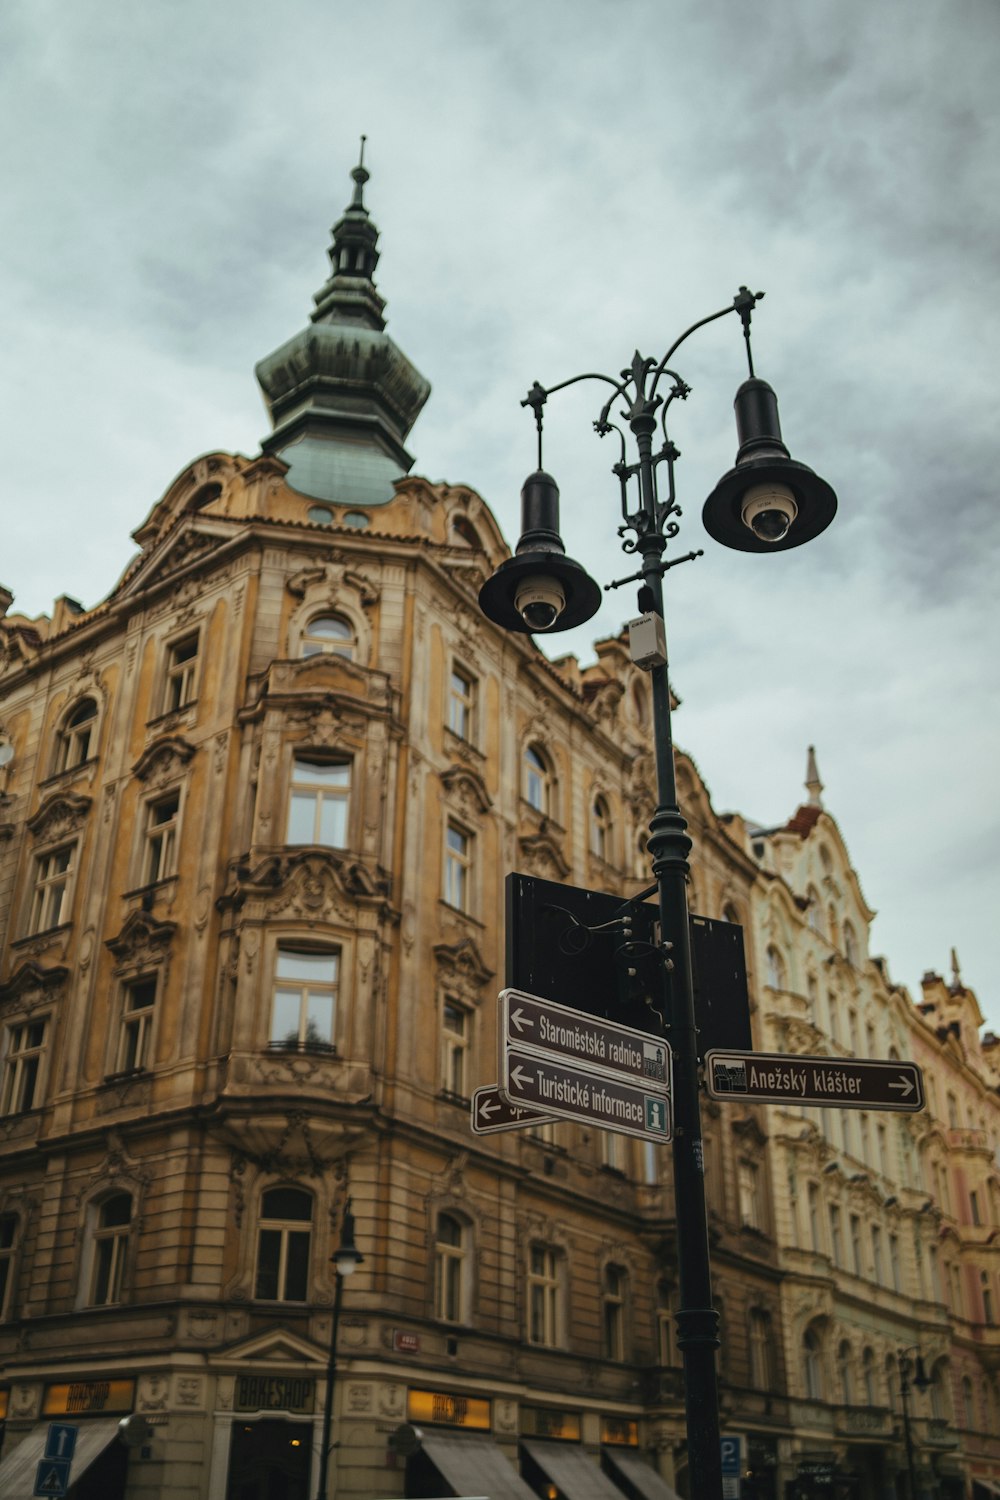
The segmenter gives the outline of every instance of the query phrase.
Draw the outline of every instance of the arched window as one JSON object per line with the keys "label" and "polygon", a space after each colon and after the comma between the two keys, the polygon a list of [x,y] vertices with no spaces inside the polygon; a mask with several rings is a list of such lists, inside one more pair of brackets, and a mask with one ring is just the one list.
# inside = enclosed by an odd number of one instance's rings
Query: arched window
{"label": "arched window", "polygon": [[300,653],[303,658],[324,654],[334,654],[352,660],[355,653],[355,634],[353,629],[343,617],[336,615],[321,615],[312,618],[306,625],[302,635]]}
{"label": "arched window", "polygon": [[523,759],[523,795],[528,804],[544,815],[549,816],[552,812],[552,778],[550,769],[546,758],[537,746],[530,745],[525,748]]}
{"label": "arched window", "polygon": [[603,796],[597,795],[592,805],[590,835],[591,853],[605,862],[611,859],[611,817],[608,805]]}
{"label": "arched window", "polygon": [[728,901],[723,908],[722,915],[722,920],[733,925],[741,925],[739,914],[732,903]]}
{"label": "arched window", "polygon": [[786,981],[786,971],[784,961],[776,947],[772,944],[766,949],[766,982],[772,989],[784,990]]}
{"label": "arched window", "polygon": [[810,929],[820,935],[825,935],[824,926],[824,916],[822,904],[818,892],[814,886],[810,886],[807,891],[808,915],[808,921]]}
{"label": "arched window", "polygon": [[802,1343],[804,1385],[807,1398],[820,1401],[823,1397],[822,1360],[822,1345],[818,1332],[811,1326],[805,1332]]}
{"label": "arched window", "polygon": [[305,1302],[308,1297],[309,1266],[313,1201],[311,1194],[294,1186],[280,1186],[265,1191],[262,1196],[259,1225],[255,1296],[263,1300],[289,1302]]}
{"label": "arched window", "polygon": [[73,709],[63,722],[58,733],[53,769],[54,774],[83,764],[92,758],[97,715],[97,703],[91,698],[85,698]]}
{"label": "arched window", "polygon": [[103,1307],[121,1302],[132,1211],[132,1201],[129,1193],[118,1193],[106,1198],[98,1207],[93,1237],[94,1241],[90,1298],[91,1305]]}
{"label": "arched window", "polygon": [[463,543],[476,551],[483,551],[482,542],[475,528],[469,520],[463,515],[457,515],[453,517],[452,526],[453,533]]}
{"label": "arched window", "polygon": [[986,1325],[994,1325],[994,1312],[993,1295],[988,1272],[984,1269],[981,1273],[981,1292],[983,1311],[983,1320]]}
{"label": "arched window", "polygon": [[752,1384],[755,1389],[766,1392],[773,1391],[775,1386],[772,1350],[773,1342],[770,1316],[764,1309],[754,1308],[750,1310],[749,1327],[749,1334],[751,1377]]}
{"label": "arched window", "polygon": [[942,1361],[935,1366],[931,1373],[930,1397],[931,1401],[931,1413],[933,1418],[939,1421],[947,1420],[948,1416],[946,1394],[949,1378],[947,1361]]}
{"label": "arched window", "polygon": [[976,1426],[972,1380],[967,1376],[963,1376],[961,1384],[964,1426],[968,1430],[973,1430]]}
{"label": "arched window", "polygon": [[608,1359],[621,1362],[625,1357],[625,1320],[627,1293],[627,1273],[621,1265],[609,1264],[604,1270],[602,1303],[604,1355]]}
{"label": "arched window", "polygon": [[434,1304],[435,1316],[440,1320],[453,1323],[467,1322],[466,1304],[467,1298],[468,1260],[467,1227],[456,1215],[443,1212],[437,1215],[435,1254],[435,1275]]}
{"label": "arched window", "polygon": [[837,1358],[838,1378],[843,1405],[854,1405],[854,1395],[852,1365],[852,1352],[848,1340],[843,1340],[838,1347]]}
{"label": "arched window", "polygon": [[869,1408],[874,1407],[877,1403],[875,1357],[871,1347],[867,1347],[863,1350],[862,1359],[862,1374],[865,1402]]}

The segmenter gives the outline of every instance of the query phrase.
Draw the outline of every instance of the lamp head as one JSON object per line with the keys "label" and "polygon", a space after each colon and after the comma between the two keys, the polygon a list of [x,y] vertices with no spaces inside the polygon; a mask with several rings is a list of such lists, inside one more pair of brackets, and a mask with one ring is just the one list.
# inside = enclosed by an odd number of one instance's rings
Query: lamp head
{"label": "lamp head", "polygon": [[926,1372],[922,1356],[918,1354],[915,1361],[915,1373],[912,1383],[915,1388],[923,1393],[933,1382]]}
{"label": "lamp head", "polygon": [[340,1244],[331,1258],[339,1276],[346,1277],[352,1274],[365,1259],[357,1248],[354,1241],[354,1216],[351,1210],[351,1199],[346,1202],[342,1223]]}
{"label": "lamp head", "polygon": [[791,459],[781,437],[776,395],[768,383],[753,377],[740,385],[735,401],[739,447],[734,468],[722,477],[703,508],[703,525],[715,540],[737,550],[756,552],[788,550],[813,539],[830,524],[837,510],[836,495],[830,486],[806,466]]}
{"label": "lamp head", "polygon": [[557,633],[585,622],[597,613],[601,598],[600,588],[580,564],[567,556],[559,531],[559,490],[553,478],[542,470],[530,475],[522,488],[522,531],[513,557],[503,563],[480,589],[479,604],[484,614],[503,629],[519,633]]}

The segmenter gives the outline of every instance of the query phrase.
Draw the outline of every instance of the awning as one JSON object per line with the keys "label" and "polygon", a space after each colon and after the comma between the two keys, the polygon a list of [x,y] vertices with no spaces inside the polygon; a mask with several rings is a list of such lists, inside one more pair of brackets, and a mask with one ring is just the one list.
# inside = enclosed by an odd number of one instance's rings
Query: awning
{"label": "awning", "polygon": [[605,1460],[624,1482],[625,1492],[629,1495],[638,1494],[645,1500],[679,1500],[676,1491],[664,1481],[654,1468],[637,1453],[625,1448],[606,1446],[602,1451]]}
{"label": "awning", "polygon": [[975,1493],[976,1488],[980,1489],[985,1495],[991,1497],[991,1500],[1000,1500],[1000,1485],[986,1479],[977,1476],[973,1476],[973,1488]]}
{"label": "awning", "polygon": [[450,1433],[433,1433],[424,1431],[420,1447],[458,1496],[488,1496],[490,1500],[538,1500],[497,1446],[488,1438],[471,1434],[463,1436]]}
{"label": "awning", "polygon": [[[43,1459],[49,1425],[49,1421],[35,1426],[13,1451],[0,1462],[0,1495],[5,1500],[33,1500],[38,1465]],[[75,1483],[117,1436],[119,1418],[81,1420],[70,1470],[70,1484]]]}
{"label": "awning", "polygon": [[622,1493],[603,1472],[596,1461],[580,1445],[536,1440],[522,1440],[523,1447],[550,1482],[556,1486],[565,1500],[622,1500]]}

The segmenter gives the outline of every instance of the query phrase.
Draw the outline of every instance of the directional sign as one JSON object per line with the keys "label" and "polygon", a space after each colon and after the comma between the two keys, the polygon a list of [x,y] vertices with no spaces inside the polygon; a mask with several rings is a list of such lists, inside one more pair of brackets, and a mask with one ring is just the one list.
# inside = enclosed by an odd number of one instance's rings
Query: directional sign
{"label": "directional sign", "polygon": [[848,1107],[915,1112],[924,1109],[924,1094],[921,1070],[912,1063],[715,1050],[705,1054],[706,1090],[711,1097],[722,1100],[733,1098],[779,1103],[795,1103],[810,1107]]}
{"label": "directional sign", "polygon": [[54,1497],[64,1497],[69,1487],[70,1459],[44,1458],[37,1465],[33,1496]]}
{"label": "directional sign", "polygon": [[48,1427],[44,1452],[44,1458],[72,1460],[79,1430],[76,1425],[64,1423],[50,1423]]}
{"label": "directional sign", "polygon": [[669,1090],[671,1055],[667,1043],[649,1033],[617,1024],[514,989],[506,989],[499,995],[501,1047],[515,1046],[596,1070],[603,1076],[611,1074],[641,1081],[648,1086]]}
{"label": "directional sign", "polygon": [[618,1132],[658,1141],[670,1141],[672,1132],[671,1101],[664,1083],[644,1088],[589,1069],[572,1066],[524,1048],[509,1046],[504,1052],[501,1089],[512,1104],[534,1106],[556,1116],[587,1122]]}
{"label": "directional sign", "polygon": [[534,1109],[512,1105],[496,1085],[477,1089],[473,1095],[471,1117],[471,1128],[473,1133],[484,1134],[529,1126],[553,1118],[549,1113]]}

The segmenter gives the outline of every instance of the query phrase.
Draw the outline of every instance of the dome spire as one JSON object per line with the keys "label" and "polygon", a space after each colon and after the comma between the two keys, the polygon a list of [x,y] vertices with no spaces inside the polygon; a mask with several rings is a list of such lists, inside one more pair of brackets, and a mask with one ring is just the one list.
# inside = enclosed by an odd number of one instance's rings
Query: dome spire
{"label": "dome spire", "polygon": [[375,288],[374,274],[379,258],[378,243],[379,233],[364,202],[364,188],[371,175],[363,164],[366,136],[362,134],[359,162],[351,171],[354,188],[351,202],[332,229],[332,244],[328,251],[332,274],[314,298],[316,306],[310,318],[314,322],[358,323],[381,332],[385,327],[384,310],[386,304]]}
{"label": "dome spire", "polygon": [[814,746],[808,747],[805,787],[808,795],[810,805],[822,808],[822,798],[823,784],[820,779]]}

